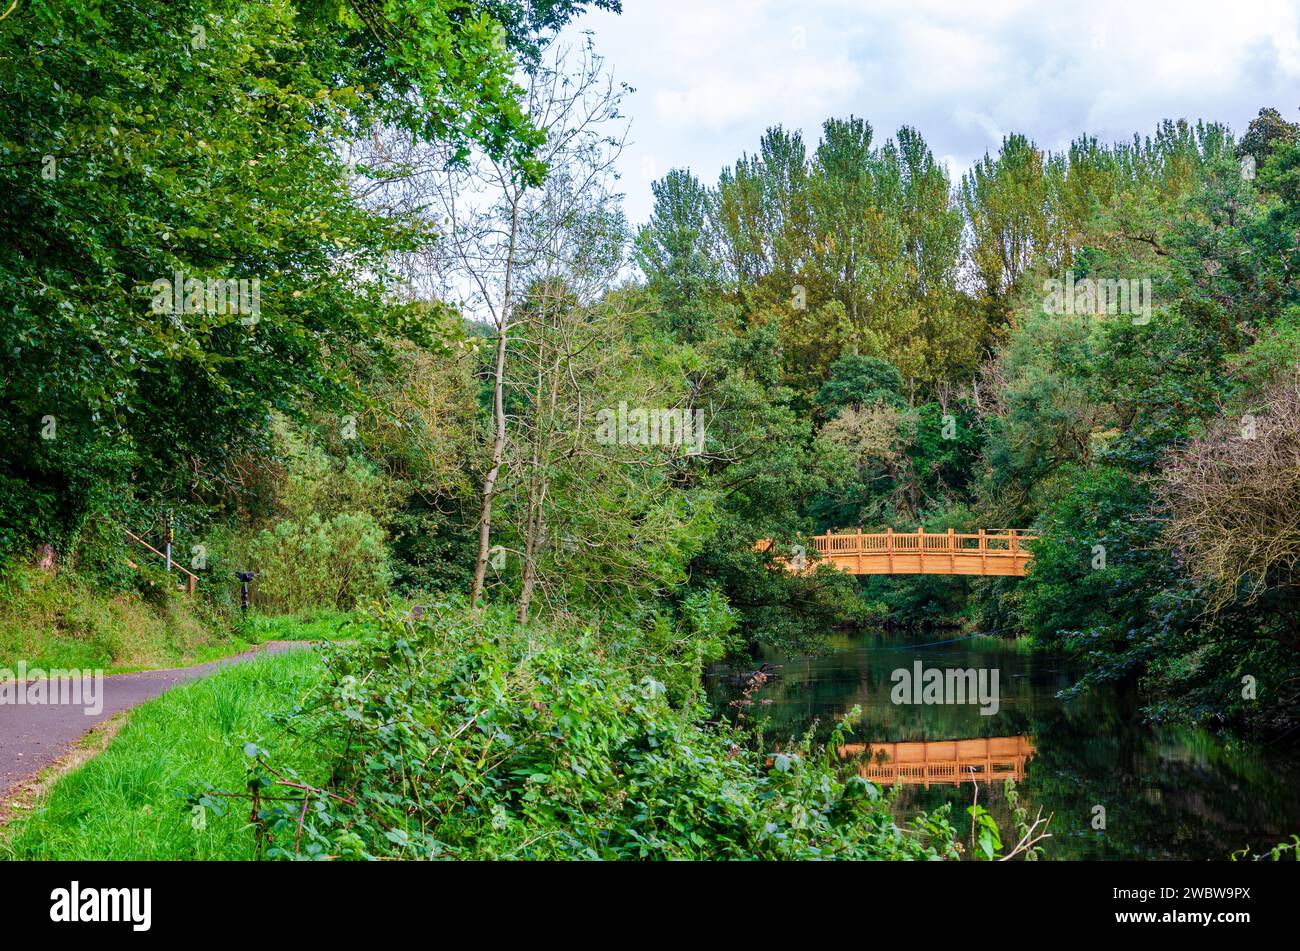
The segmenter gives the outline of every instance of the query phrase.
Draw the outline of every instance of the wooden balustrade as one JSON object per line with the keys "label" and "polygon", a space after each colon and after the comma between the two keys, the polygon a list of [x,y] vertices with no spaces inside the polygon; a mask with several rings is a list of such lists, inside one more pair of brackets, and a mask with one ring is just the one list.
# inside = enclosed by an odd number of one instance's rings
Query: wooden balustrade
{"label": "wooden balustrade", "polygon": [[[952,529],[942,533],[928,533],[922,529],[914,533],[898,533],[890,529],[882,533],[840,532],[816,536],[811,539],[821,559],[840,569],[856,574],[929,574],[1007,576],[1024,576],[1033,554],[1026,544],[1035,541],[1037,537],[1017,529],[981,529],[975,533],[959,533]],[[784,557],[787,568],[794,571],[810,570],[814,565],[810,559],[803,565]],[[771,543],[759,542],[759,550],[765,550]]]}

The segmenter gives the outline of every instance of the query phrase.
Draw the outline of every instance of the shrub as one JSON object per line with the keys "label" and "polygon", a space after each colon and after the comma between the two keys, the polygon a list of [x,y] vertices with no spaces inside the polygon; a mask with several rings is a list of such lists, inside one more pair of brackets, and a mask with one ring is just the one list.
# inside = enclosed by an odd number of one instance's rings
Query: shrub
{"label": "shrub", "polygon": [[331,607],[348,611],[360,601],[381,596],[387,589],[390,577],[384,533],[374,517],[366,513],[346,512],[327,519],[312,514],[304,520],[285,520],[258,534],[250,548],[250,560],[257,573],[257,603],[262,609],[289,613],[316,607]]}
{"label": "shrub", "polygon": [[1166,537],[1184,555],[1189,573],[1213,592],[1212,607],[1220,609],[1241,595],[1251,603],[1270,587],[1293,587],[1300,556],[1300,376],[1278,378],[1263,391],[1259,415],[1218,418],[1207,435],[1170,454],[1157,482],[1157,495],[1171,513]]}
{"label": "shrub", "polygon": [[[311,787],[255,745],[248,745],[257,840],[268,857],[593,859],[932,858],[956,854],[946,821],[921,820],[910,834],[896,827],[878,787],[856,776],[843,779],[838,762],[810,745],[769,758],[726,728],[706,726],[696,704],[673,707],[652,666],[626,663],[594,630],[518,628],[501,612],[490,611],[476,621],[444,609],[417,622],[386,616],[375,636],[325,652],[326,677],[312,698],[284,717],[285,725],[329,753],[328,788]],[[228,809],[232,794],[210,789],[193,797],[204,808]]]}

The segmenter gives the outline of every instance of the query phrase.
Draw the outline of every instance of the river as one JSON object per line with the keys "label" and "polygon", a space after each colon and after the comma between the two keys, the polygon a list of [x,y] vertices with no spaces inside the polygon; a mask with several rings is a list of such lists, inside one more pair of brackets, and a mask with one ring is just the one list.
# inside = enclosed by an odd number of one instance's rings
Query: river
{"label": "river", "polygon": [[[976,791],[971,780],[945,777],[993,767],[994,782],[977,780],[979,801],[993,813],[1007,838],[1011,831],[1004,776],[1017,776],[1021,804],[1051,815],[1050,838],[1043,842],[1043,859],[1227,859],[1232,851],[1249,846],[1258,852],[1300,829],[1300,757],[1267,745],[1220,738],[1201,729],[1144,723],[1134,691],[1118,686],[1099,687],[1066,702],[1057,695],[1077,679],[1068,659],[996,639],[870,633],[832,638],[822,654],[789,656],[765,648],[748,667],[716,665],[706,679],[712,701],[725,707],[741,696],[735,674],[762,661],[776,668],[777,678],[752,694],[752,703],[731,709],[762,725],[770,743],[783,743],[799,737],[816,721],[822,731],[858,704],[863,714],[849,736],[852,743],[876,745],[858,759],[886,769],[908,759],[914,784],[904,786],[893,805],[899,821],[951,801],[953,823],[969,836],[968,808]],[[986,716],[978,703],[903,704],[893,702],[894,670],[914,671],[917,660],[925,668],[998,671],[998,710]]]}

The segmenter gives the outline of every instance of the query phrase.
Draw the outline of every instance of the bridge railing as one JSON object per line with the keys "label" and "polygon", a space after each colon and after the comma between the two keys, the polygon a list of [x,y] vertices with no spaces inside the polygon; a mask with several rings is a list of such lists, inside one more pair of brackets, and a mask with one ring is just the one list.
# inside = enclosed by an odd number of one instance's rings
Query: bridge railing
{"label": "bridge railing", "polygon": [[945,533],[930,533],[920,530],[914,533],[898,533],[888,530],[883,533],[837,532],[812,537],[813,542],[818,552],[824,555],[849,555],[863,553],[964,553],[997,556],[1020,556],[1025,553],[1024,542],[1034,542],[1038,537],[1018,529],[981,530],[976,533],[960,533],[950,530]]}

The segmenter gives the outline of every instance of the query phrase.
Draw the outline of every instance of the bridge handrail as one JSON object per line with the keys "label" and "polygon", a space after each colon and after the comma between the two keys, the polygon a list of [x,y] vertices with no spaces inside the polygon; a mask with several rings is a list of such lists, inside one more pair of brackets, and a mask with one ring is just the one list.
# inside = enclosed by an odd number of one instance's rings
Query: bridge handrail
{"label": "bridge handrail", "polygon": [[844,554],[893,552],[902,553],[919,552],[966,552],[986,554],[991,557],[1019,556],[1023,554],[1021,543],[1036,541],[1038,537],[1020,529],[981,530],[976,533],[959,533],[951,529],[944,533],[926,532],[922,529],[912,533],[900,533],[888,530],[882,533],[846,532],[833,532],[811,537],[815,548],[822,553]]}

